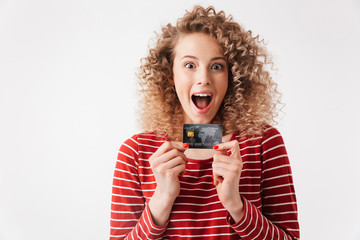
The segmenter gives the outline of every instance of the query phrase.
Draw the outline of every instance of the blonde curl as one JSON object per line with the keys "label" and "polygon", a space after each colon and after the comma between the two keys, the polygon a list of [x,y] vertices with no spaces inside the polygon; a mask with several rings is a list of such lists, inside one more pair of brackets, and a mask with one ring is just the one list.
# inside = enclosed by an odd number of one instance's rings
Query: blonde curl
{"label": "blonde curl", "polygon": [[251,31],[245,31],[238,23],[234,22],[231,16],[226,17],[223,11],[218,12],[212,7],[204,8],[196,5],[191,12],[186,12],[183,18],[178,19],[176,26],[169,24],[161,28],[161,34],[157,35],[155,47],[149,49],[148,56],[142,59],[138,78],[139,92],[141,96],[139,114],[141,127],[146,131],[154,132],[160,135],[165,135],[171,140],[181,141],[183,118],[182,108],[171,81],[173,74],[173,68],[174,50],[177,42],[182,35],[199,32],[208,34],[219,43],[229,66],[229,86],[222,104],[212,122],[223,124],[224,134],[240,132],[247,135],[254,135],[261,134],[265,126],[276,124],[275,118],[277,117],[281,94],[277,90],[277,84],[273,82],[267,66],[272,67],[273,63],[265,50],[264,43],[258,36],[253,37]]}

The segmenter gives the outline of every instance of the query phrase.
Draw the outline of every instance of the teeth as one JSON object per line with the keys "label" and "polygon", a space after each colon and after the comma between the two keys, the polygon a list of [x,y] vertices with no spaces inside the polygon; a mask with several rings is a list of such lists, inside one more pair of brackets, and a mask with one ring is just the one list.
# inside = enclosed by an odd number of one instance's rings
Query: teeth
{"label": "teeth", "polygon": [[212,95],[209,94],[194,94],[194,96],[201,97],[207,97]]}

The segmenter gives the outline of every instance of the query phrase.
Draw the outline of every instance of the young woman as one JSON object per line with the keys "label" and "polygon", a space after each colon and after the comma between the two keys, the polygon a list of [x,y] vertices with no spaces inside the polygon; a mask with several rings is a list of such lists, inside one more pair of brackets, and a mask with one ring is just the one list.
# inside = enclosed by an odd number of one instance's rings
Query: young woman
{"label": "young woman", "polygon": [[[205,9],[197,5],[191,12],[187,12],[183,18],[179,19],[176,26],[168,25],[163,28],[155,47],[149,50],[149,54],[142,63],[139,81],[143,98],[141,104],[140,115],[144,132],[133,136],[124,142],[120,149],[114,175],[111,220],[111,239],[299,239],[296,199],[289,162],[282,138],[278,131],[272,127],[276,113],[276,106],[279,101],[276,86],[264,66],[270,64],[265,51],[257,37],[252,37],[251,32],[245,30],[222,12],[216,12],[212,7]],[[201,149],[189,149],[187,144],[181,144],[182,127],[183,123],[207,124],[212,123],[223,124],[223,142],[210,150]]]}

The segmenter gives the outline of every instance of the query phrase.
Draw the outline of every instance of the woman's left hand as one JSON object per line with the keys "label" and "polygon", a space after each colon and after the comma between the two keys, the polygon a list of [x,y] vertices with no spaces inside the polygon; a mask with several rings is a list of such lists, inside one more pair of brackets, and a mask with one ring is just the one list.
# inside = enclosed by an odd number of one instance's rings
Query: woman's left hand
{"label": "woman's left hand", "polygon": [[[240,176],[243,164],[240,153],[239,143],[236,139],[232,141],[223,143],[214,146],[214,149],[218,152],[214,155],[212,164],[213,170],[213,174],[214,184],[217,190],[218,196],[224,207],[230,214],[233,218],[235,222],[238,222],[241,218],[243,214],[243,203],[240,196],[239,190],[239,186]],[[227,157],[227,152],[229,150],[231,151],[231,155]]]}

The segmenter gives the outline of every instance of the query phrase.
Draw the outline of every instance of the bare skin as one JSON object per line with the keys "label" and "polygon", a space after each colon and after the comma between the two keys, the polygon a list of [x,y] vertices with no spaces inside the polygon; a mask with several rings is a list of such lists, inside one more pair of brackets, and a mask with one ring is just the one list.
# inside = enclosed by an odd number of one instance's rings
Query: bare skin
{"label": "bare skin", "polygon": [[[213,157],[213,169],[214,183],[220,200],[224,206],[236,222],[240,220],[243,214],[243,204],[240,196],[238,187],[242,165],[238,141],[229,141],[231,136],[225,136],[222,144],[217,145],[217,149],[211,150],[186,150],[182,144],[178,142],[165,142],[149,159],[150,163],[156,182],[157,186],[149,202],[149,207],[154,223],[159,226],[165,225],[169,218],[173,204],[180,192],[180,186],[179,175],[185,172],[187,158],[198,159],[208,159]],[[174,85],[184,114],[184,123],[206,124],[210,123],[218,111],[228,88],[228,65],[222,52],[222,48],[213,38],[203,33],[193,33],[182,36],[175,47],[175,55],[173,65],[173,75],[169,82]],[[212,97],[207,107],[197,106],[194,102],[192,96],[197,94],[206,94]],[[227,156],[227,150],[231,150],[231,156]]]}
{"label": "bare skin", "polygon": [[186,157],[184,153],[185,149],[180,142],[169,142],[167,141],[159,147],[157,151],[151,156],[149,160],[157,185],[157,186],[153,195],[149,202],[149,208],[155,224],[161,226],[165,224],[169,217],[173,203],[180,192],[180,186],[179,175],[186,171]]}
{"label": "bare skin", "polygon": [[[237,222],[242,218],[243,214],[243,203],[240,196],[239,190],[239,186],[240,176],[243,164],[240,154],[239,143],[237,140],[232,140],[234,141],[227,142],[217,145],[217,152],[214,156],[214,160],[212,165],[213,169],[214,184],[216,188],[219,198],[224,207],[230,214],[235,222]],[[231,150],[231,155],[227,157],[227,150]]]}
{"label": "bare skin", "polygon": [[[214,159],[213,164],[213,171],[214,183],[220,200],[225,208],[237,223],[243,216],[243,203],[240,197],[239,189],[238,185],[242,168],[242,162],[240,154],[239,145],[238,141],[235,140],[223,143],[218,145],[216,150],[203,150],[201,156],[200,151],[191,149],[186,150],[182,144],[178,142],[166,142],[149,158],[157,184],[155,191],[149,203],[149,208],[153,218],[154,223],[159,226],[163,226],[169,218],[173,204],[180,191],[180,186],[179,175],[185,172],[186,168],[186,157],[188,150],[191,154],[191,158],[198,159],[204,159],[204,156],[210,155]],[[231,150],[231,155],[227,157],[227,150]]]}

